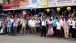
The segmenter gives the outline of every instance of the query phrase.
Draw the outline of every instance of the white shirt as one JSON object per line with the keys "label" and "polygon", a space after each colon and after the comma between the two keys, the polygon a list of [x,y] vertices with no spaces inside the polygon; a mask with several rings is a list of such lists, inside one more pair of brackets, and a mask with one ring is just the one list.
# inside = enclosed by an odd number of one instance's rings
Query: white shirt
{"label": "white shirt", "polygon": [[60,18],[60,23],[63,28],[63,22],[65,22],[61,19]]}
{"label": "white shirt", "polygon": [[14,21],[14,19],[10,19],[11,23],[15,22]]}
{"label": "white shirt", "polygon": [[73,23],[72,28],[75,28],[75,25],[76,21],[72,21],[72,25]]}
{"label": "white shirt", "polygon": [[28,24],[30,27],[30,21],[32,20],[28,20]]}
{"label": "white shirt", "polygon": [[29,23],[29,26],[33,27],[37,26],[34,24],[36,23],[35,20],[29,20],[28,25]]}
{"label": "white shirt", "polygon": [[23,20],[22,23],[22,27],[26,27],[26,20]]}
{"label": "white shirt", "polygon": [[56,29],[60,30],[61,29],[61,25],[60,22],[56,22],[57,28]]}
{"label": "white shirt", "polygon": [[43,20],[41,24],[42,26],[46,26],[46,20]]}
{"label": "white shirt", "polygon": [[48,20],[48,24],[52,24],[52,21]]}
{"label": "white shirt", "polygon": [[22,24],[23,19],[20,19],[20,24]]}
{"label": "white shirt", "polygon": [[70,18],[68,21],[70,26],[71,25],[72,25]]}

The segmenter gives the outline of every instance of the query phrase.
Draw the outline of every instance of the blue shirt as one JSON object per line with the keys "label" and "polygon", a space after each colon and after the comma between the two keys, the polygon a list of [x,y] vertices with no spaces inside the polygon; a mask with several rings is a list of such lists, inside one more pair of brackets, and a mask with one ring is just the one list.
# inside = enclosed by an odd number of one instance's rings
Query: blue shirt
{"label": "blue shirt", "polygon": [[12,23],[10,22],[8,22],[8,27],[11,27],[12,25]]}
{"label": "blue shirt", "polygon": [[53,26],[54,27],[56,27],[56,24],[57,20],[55,19],[52,20]]}

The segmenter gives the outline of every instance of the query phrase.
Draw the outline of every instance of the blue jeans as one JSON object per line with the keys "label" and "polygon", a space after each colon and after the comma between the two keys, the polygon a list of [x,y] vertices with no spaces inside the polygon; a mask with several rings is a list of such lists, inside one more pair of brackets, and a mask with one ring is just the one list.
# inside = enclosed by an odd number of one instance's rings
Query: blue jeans
{"label": "blue jeans", "polygon": [[17,32],[17,27],[15,26],[13,26],[13,35],[16,36]]}
{"label": "blue jeans", "polygon": [[11,35],[11,27],[8,27],[7,30],[8,35]]}

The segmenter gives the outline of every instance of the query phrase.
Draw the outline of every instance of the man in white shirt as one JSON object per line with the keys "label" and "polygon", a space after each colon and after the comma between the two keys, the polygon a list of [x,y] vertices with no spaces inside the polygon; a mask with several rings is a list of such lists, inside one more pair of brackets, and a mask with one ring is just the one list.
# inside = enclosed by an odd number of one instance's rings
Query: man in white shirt
{"label": "man in white shirt", "polygon": [[36,18],[36,34],[38,35],[40,31],[40,22],[39,18]]}
{"label": "man in white shirt", "polygon": [[60,19],[61,31],[61,37],[64,37],[64,33],[63,24],[64,20],[65,22],[64,17],[61,18],[63,19]]}
{"label": "man in white shirt", "polygon": [[74,17],[74,20],[72,22],[72,31],[73,29],[72,34],[72,38],[75,39],[76,37],[76,21]]}
{"label": "man in white shirt", "polygon": [[36,34],[36,24],[35,26],[36,23],[34,18],[31,19],[33,20],[29,20],[28,23],[31,28],[32,34]]}
{"label": "man in white shirt", "polygon": [[41,23],[42,27],[41,32],[41,37],[43,37],[43,34],[45,38],[46,36],[46,20],[43,16]]}
{"label": "man in white shirt", "polygon": [[73,26],[72,22],[73,20],[71,16],[69,20],[68,20],[70,28],[69,31],[69,36],[71,36],[72,32],[72,24]]}
{"label": "man in white shirt", "polygon": [[59,19],[58,19],[56,23],[57,26],[56,30],[57,28],[57,36],[58,38],[61,37],[61,25]]}

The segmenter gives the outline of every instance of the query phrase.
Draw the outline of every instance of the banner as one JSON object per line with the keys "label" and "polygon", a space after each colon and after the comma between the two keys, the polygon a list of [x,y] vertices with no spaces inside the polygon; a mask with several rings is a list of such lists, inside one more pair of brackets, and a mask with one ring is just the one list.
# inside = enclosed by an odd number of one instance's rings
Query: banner
{"label": "banner", "polygon": [[72,0],[48,0],[48,7],[54,7],[65,6],[71,6],[72,4]]}
{"label": "banner", "polygon": [[3,7],[4,10],[15,10],[18,9],[16,10],[23,9],[31,9],[38,8],[42,8],[55,7],[67,6],[71,6],[76,5],[76,0],[23,0],[21,1],[20,2],[20,3],[7,4],[4,4]]}
{"label": "banner", "polygon": [[76,0],[72,0],[72,5],[76,5]]}
{"label": "banner", "polygon": [[29,0],[28,2],[24,1],[26,2],[20,2],[20,9],[25,9],[38,8],[47,8],[48,6],[48,0]]}
{"label": "banner", "polygon": [[71,6],[72,2],[72,0],[57,0],[57,5],[64,6]]}
{"label": "banner", "polygon": [[14,3],[12,4],[6,4],[2,6],[3,10],[14,10],[19,9],[19,3]]}
{"label": "banner", "polygon": [[56,4],[57,2],[57,0],[48,0],[48,7],[54,7],[58,5]]}

